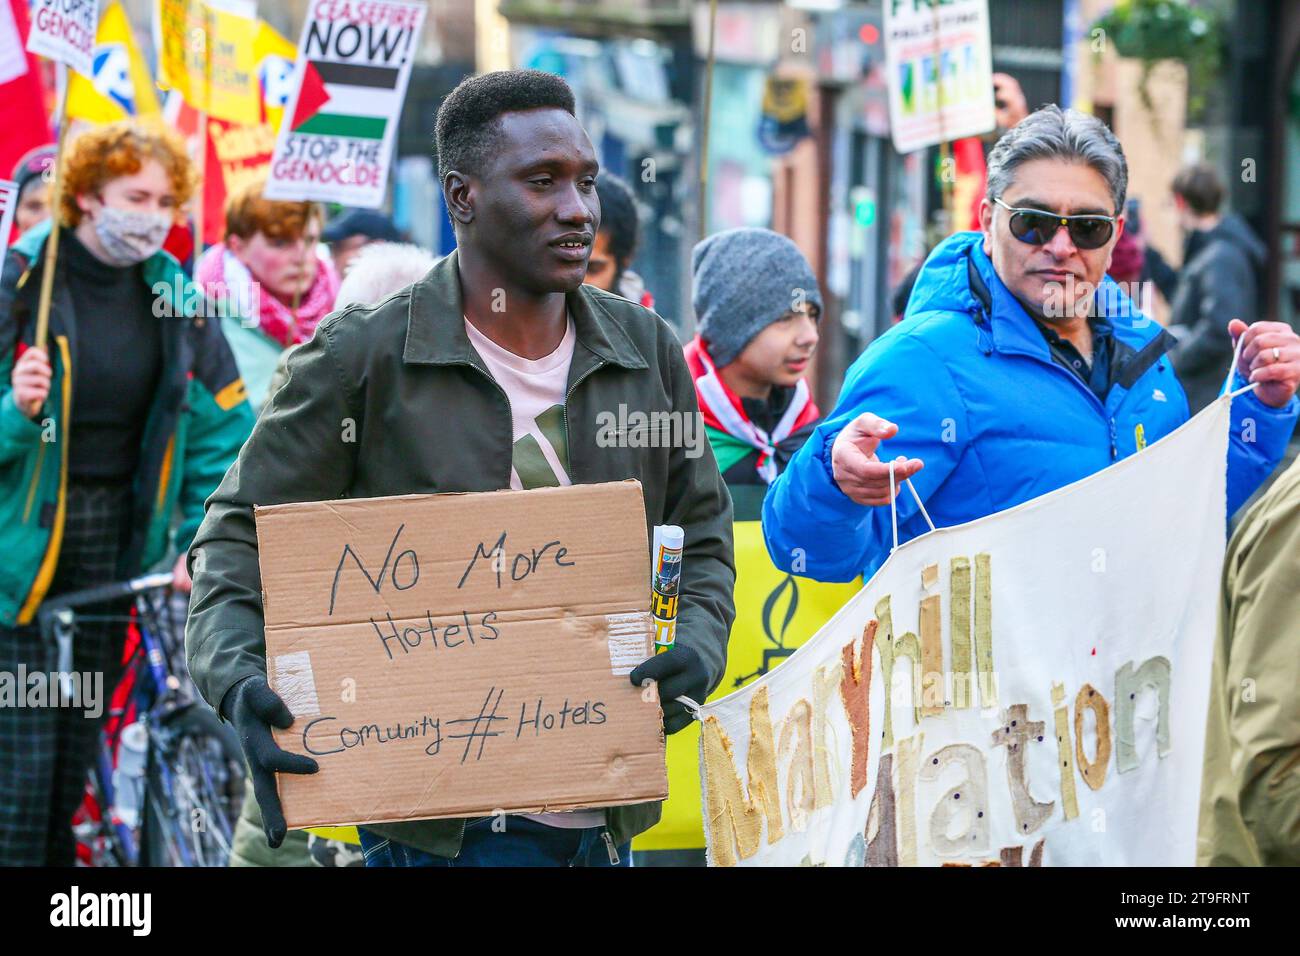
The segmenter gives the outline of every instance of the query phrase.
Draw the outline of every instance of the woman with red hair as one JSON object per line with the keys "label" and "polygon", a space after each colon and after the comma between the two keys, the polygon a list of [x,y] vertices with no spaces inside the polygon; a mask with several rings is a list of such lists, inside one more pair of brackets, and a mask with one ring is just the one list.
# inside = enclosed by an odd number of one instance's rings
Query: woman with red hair
{"label": "woman with red hair", "polygon": [[[46,348],[36,347],[34,336],[51,222],[32,228],[10,249],[0,276],[0,552],[0,673],[52,673],[61,664],[33,622],[45,598],[121,580],[173,559],[176,585],[189,589],[183,557],[203,515],[203,507],[251,429],[252,418],[232,355],[217,326],[192,312],[196,300],[179,265],[161,246],[195,187],[195,174],[178,138],[166,130],[129,121],[91,129],[68,144],[61,171],[60,225]],[[78,624],[71,670],[104,677],[96,699],[69,706],[5,707],[0,727],[0,865],[71,865],[75,859],[70,817],[82,797],[106,696],[115,684],[123,652],[125,628],[91,618]],[[99,618],[116,616],[117,607],[89,609]],[[177,509],[184,516],[178,529],[171,527]]]}

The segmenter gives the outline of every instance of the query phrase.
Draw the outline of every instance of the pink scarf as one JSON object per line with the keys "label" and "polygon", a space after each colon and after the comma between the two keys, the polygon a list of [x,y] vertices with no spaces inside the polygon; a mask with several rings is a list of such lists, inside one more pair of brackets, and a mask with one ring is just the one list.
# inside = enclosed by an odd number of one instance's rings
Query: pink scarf
{"label": "pink scarf", "polygon": [[196,268],[196,280],[209,296],[234,303],[240,313],[251,310],[238,307],[256,303],[260,329],[267,336],[287,347],[310,339],[317,325],[333,308],[339,285],[339,279],[331,261],[325,257],[317,255],[318,268],[312,284],[302,296],[295,317],[290,307],[265,290],[257,288],[249,271],[223,244],[209,248],[200,258]]}

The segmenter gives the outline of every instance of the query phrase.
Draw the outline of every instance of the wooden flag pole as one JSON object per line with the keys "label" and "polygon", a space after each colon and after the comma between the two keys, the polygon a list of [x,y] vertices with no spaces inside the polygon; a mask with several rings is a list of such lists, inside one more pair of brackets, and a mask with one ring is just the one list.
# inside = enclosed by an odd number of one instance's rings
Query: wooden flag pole
{"label": "wooden flag pole", "polygon": [[708,40],[703,108],[702,115],[701,152],[698,178],[699,182],[698,202],[700,229],[699,237],[702,241],[708,234],[709,209],[708,208],[709,136],[711,121],[712,89],[715,59],[715,41],[717,10],[717,0],[710,0]]}
{"label": "wooden flag pole", "polygon": [[196,269],[199,258],[203,251],[204,218],[207,166],[206,161],[208,141],[208,115],[206,110],[197,110],[199,138],[197,164],[199,184],[196,192],[197,200],[194,210],[194,247],[193,260]]}
{"label": "wooden flag pole", "polygon": [[298,338],[298,313],[301,301],[302,289],[301,285],[295,288],[292,301],[291,316],[292,329],[295,340]]}
{"label": "wooden flag pole", "polygon": [[63,175],[62,170],[67,130],[69,123],[66,108],[68,82],[66,65],[58,63],[58,72],[61,79],[58,106],[59,127],[52,184],[50,190],[51,229],[46,243],[41,285],[33,343],[35,348],[45,351],[47,342],[49,317],[60,230],[60,211]]}
{"label": "wooden flag pole", "polygon": [[[291,318],[292,332],[295,342],[298,338],[298,316],[303,290],[300,284],[294,291],[291,309]],[[308,258],[316,255],[315,247],[304,245],[304,257],[301,264],[305,267]],[[305,221],[304,230],[310,225],[311,217],[309,213]]]}

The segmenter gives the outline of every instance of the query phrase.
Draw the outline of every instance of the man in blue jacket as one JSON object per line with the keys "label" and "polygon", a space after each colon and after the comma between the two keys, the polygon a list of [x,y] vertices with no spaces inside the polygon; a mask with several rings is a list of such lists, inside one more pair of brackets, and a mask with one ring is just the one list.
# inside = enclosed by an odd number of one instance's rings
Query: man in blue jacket
{"label": "man in blue jacket", "polygon": [[[874,342],[850,369],[837,405],[771,488],[763,507],[763,524],[768,548],[776,565],[824,581],[847,581],[859,573],[870,575],[884,562],[892,545],[889,458],[896,457],[895,481],[910,478],[936,527],[957,525],[1016,505],[1098,471],[1174,430],[1188,418],[1188,402],[1166,354],[1173,337],[1137,310],[1104,273],[1122,228],[1128,169],[1119,142],[1098,119],[1053,105],[1040,109],[1003,136],[989,156],[987,195],[981,206],[981,231],[953,234],[932,252],[919,276],[904,321]],[[1257,389],[1234,398],[1228,458],[1228,511],[1235,511],[1277,465],[1300,411],[1295,395],[1300,376],[1300,338],[1286,324],[1221,316],[1235,342],[1241,336],[1240,357],[1230,383],[1233,390],[1257,382]],[[929,529],[910,493],[896,497],[899,543]]]}

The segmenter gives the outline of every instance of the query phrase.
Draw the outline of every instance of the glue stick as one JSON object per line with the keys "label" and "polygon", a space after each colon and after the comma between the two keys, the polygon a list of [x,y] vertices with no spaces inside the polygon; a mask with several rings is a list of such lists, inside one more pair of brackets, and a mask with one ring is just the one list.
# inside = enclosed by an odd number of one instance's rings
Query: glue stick
{"label": "glue stick", "polygon": [[684,533],[682,527],[671,525],[655,527],[652,561],[652,614],[654,621],[656,650],[672,647],[675,637],[675,625],[678,609],[679,589]]}

